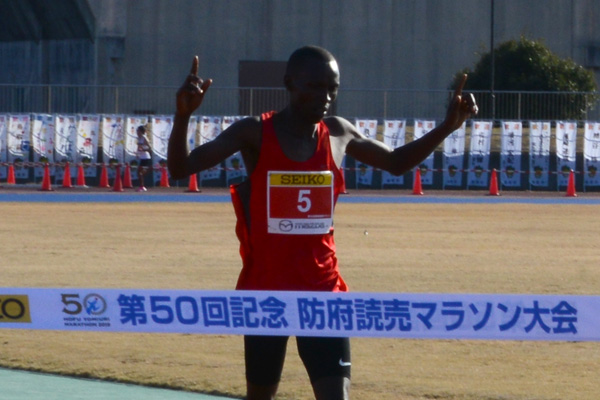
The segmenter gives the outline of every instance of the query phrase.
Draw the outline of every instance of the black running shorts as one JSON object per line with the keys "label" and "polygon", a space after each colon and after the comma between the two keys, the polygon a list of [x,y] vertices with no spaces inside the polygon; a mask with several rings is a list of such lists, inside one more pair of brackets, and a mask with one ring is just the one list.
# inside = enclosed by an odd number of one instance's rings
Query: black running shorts
{"label": "black running shorts", "polygon": [[[312,383],[324,377],[351,377],[350,350],[349,338],[303,337],[296,337],[299,354],[304,364],[310,379]],[[288,337],[274,336],[244,336],[245,350],[246,376],[248,382],[258,385],[270,385],[279,383],[285,358]]]}

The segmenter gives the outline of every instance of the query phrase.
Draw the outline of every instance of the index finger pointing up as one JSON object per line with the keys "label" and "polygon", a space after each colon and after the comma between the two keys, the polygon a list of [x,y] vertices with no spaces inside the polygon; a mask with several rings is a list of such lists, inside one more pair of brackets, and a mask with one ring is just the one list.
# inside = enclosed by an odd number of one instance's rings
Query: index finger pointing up
{"label": "index finger pointing up", "polygon": [[199,64],[199,60],[198,56],[194,56],[190,73],[191,75],[195,75],[195,77],[198,73]]}
{"label": "index finger pointing up", "polygon": [[463,94],[462,93],[465,83],[467,79],[467,74],[463,74],[462,78],[460,82],[454,92],[455,96],[459,96]]}

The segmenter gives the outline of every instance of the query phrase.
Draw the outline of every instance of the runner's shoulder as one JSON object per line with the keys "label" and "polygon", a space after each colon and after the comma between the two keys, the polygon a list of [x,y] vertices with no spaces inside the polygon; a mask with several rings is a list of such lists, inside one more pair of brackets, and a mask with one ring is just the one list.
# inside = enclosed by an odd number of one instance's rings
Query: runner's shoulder
{"label": "runner's shoulder", "polygon": [[262,125],[260,117],[245,117],[233,123],[230,127],[225,130],[226,135],[222,135],[224,140],[228,140],[232,139],[241,145],[241,147],[248,149],[257,150],[259,149],[262,135]]}
{"label": "runner's shoulder", "polygon": [[332,117],[327,117],[323,119],[324,122],[327,126],[330,132],[330,135],[336,137],[341,137],[343,136],[352,135],[352,132],[355,130],[354,125],[344,118],[337,116],[330,116]]}
{"label": "runner's shoulder", "polygon": [[237,121],[230,126],[230,128],[242,130],[261,130],[261,120],[259,116],[248,116],[250,117],[245,117]]}
{"label": "runner's shoulder", "polygon": [[245,117],[237,121],[227,128],[226,132],[228,137],[234,137],[241,138],[245,141],[254,141],[260,138],[261,134],[262,128],[260,117],[251,116],[249,117]]}
{"label": "runner's shoulder", "polygon": [[330,132],[330,137],[341,139],[345,143],[347,143],[354,139],[358,138],[361,136],[354,125],[349,121],[346,118],[335,116],[324,118],[324,121],[328,127]]}

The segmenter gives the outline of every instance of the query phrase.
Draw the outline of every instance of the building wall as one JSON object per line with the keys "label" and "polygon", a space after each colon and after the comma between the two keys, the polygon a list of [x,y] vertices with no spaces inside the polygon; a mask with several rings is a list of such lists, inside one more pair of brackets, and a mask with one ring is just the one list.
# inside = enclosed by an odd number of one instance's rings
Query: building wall
{"label": "building wall", "polygon": [[[131,1],[113,1],[113,5],[126,13],[124,24],[125,42],[124,79],[130,84],[172,85],[179,82],[188,70],[192,55],[199,54],[203,75],[214,77],[216,85],[233,86],[237,85],[237,69],[239,60],[285,60],[294,49],[304,44],[316,44],[328,48],[340,61],[344,87],[368,88],[445,89],[456,71],[473,65],[479,59],[478,52],[489,51],[490,39],[490,1],[474,0],[451,1],[445,0],[409,0],[405,1],[381,0],[255,0],[251,1],[235,0],[157,0]],[[522,35],[535,39],[543,39],[552,51],[586,65],[589,45],[600,42],[600,29],[596,22],[600,17],[600,8],[595,0],[495,0],[495,43],[517,38]],[[110,11],[105,0],[91,0],[92,8]]]}

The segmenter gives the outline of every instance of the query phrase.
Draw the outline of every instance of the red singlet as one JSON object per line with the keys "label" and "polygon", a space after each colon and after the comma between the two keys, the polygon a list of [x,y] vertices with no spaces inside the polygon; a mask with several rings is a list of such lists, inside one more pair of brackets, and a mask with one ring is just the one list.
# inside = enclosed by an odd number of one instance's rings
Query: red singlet
{"label": "red singlet", "polygon": [[303,162],[292,161],[286,157],[281,149],[273,127],[273,111],[262,115],[262,138],[259,160],[249,179],[250,187],[249,221],[247,221],[239,186],[231,186],[232,199],[237,218],[236,232],[239,239],[243,267],[238,280],[237,289],[248,290],[347,291],[347,286],[339,274],[333,234],[333,211],[339,194],[344,188],[343,175],[333,160],[329,138],[329,130],[322,120],[318,126],[318,142],[316,150],[311,158]]}

